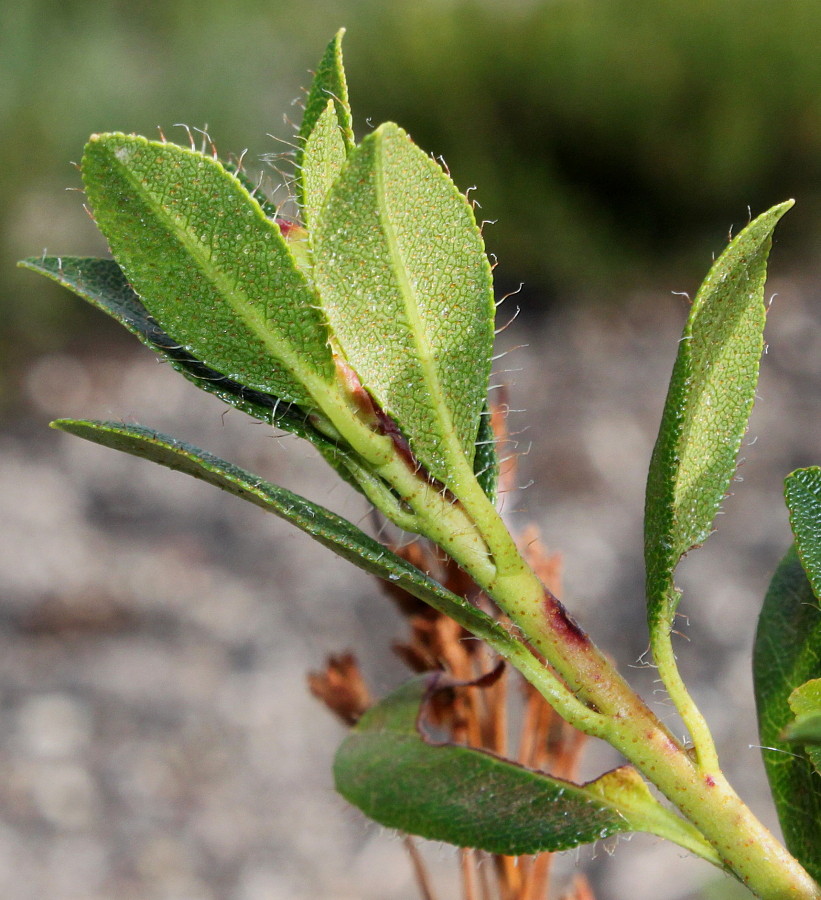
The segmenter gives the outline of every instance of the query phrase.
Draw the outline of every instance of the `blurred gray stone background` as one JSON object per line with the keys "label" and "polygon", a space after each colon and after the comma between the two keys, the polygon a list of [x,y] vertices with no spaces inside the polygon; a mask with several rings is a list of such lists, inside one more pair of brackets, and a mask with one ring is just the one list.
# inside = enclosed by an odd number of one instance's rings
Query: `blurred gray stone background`
{"label": "blurred gray stone background", "polygon": [[[5,899],[294,900],[313,898],[416,898],[402,843],[346,806],[333,792],[329,763],[343,731],[307,692],[304,675],[329,653],[351,648],[359,655],[374,689],[383,694],[404,676],[387,647],[402,626],[374,582],[277,519],[192,479],[46,429],[54,415],[106,417],[151,425],[196,443],[367,524],[366,509],[305,446],[255,423],[200,393],[139,346],[89,344],[76,355],[43,354],[24,374],[27,411],[0,438],[0,772],[0,892]],[[511,429],[518,435],[522,490],[504,500],[514,528],[536,520],[549,547],[564,552],[567,601],[585,626],[650,695],[654,690],[652,672],[638,663],[645,646],[641,559],[643,480],[687,302],[666,292],[632,296],[620,308],[565,308],[540,322],[525,314],[503,334],[501,348],[516,348],[497,364],[512,387]],[[748,661],[758,608],[771,572],[789,542],[780,481],[790,469],[821,460],[821,355],[817,285],[776,277],[759,396],[737,481],[714,536],[682,566],[681,665],[716,732],[725,763],[740,792],[771,822],[756,741]],[[603,900],[700,898],[716,878],[707,865],[648,838],[619,843],[565,854],[559,871],[590,870]],[[458,896],[453,851],[433,844],[425,849],[443,899]],[[615,759],[592,748],[586,772],[591,777]],[[667,716],[663,694],[654,703]]]}
{"label": "blurred gray stone background", "polygon": [[[346,25],[345,51],[357,135],[388,117],[406,127],[423,148],[444,156],[462,190],[476,183],[489,249],[499,255],[499,293],[525,281],[525,291],[499,311],[503,322],[521,301],[523,316],[500,336],[500,349],[517,348],[497,364],[510,386],[523,489],[504,501],[514,528],[536,520],[549,547],[564,552],[567,604],[677,727],[641,658],[646,645],[641,566],[643,483],[687,302],[671,291],[694,291],[730,226],[792,195],[798,203],[779,226],[774,254],[768,354],[738,482],[710,541],[682,565],[681,665],[716,732],[731,778],[764,818],[772,822],[758,752],[748,662],[757,613],[772,570],[789,542],[780,482],[796,466],[821,462],[818,239],[821,232],[821,6],[814,0],[659,3],[655,0],[415,0],[323,0],[297,5],[258,0],[168,0],[164,3],[19,0],[0,5],[0,644],[0,896],[9,900],[410,900],[417,895],[401,842],[345,806],[333,792],[329,763],[343,731],[307,692],[304,675],[333,651],[356,650],[376,693],[383,694],[405,676],[387,648],[402,626],[375,583],[272,516],[191,479],[48,430],[48,419],[61,415],[122,419],[174,433],[369,525],[367,511],[309,451],[201,395],[100,316],[13,263],[38,252],[102,255],[105,246],[82,210],[74,161],[94,131],[124,130],[188,141],[178,122],[208,127],[221,153],[248,151],[249,168],[284,151],[299,116],[300,88],[336,28]],[[732,900],[733,887],[707,866],[653,840],[636,838],[563,855],[562,878],[583,867],[596,880],[598,900]],[[459,897],[454,854],[447,847],[426,846],[440,900]],[[586,772],[591,777],[616,760],[591,747]]]}

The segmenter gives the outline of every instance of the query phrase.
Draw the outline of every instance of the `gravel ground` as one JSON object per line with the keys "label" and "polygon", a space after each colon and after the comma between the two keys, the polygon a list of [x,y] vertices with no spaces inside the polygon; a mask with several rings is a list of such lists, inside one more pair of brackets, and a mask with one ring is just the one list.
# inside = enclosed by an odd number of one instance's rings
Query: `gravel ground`
{"label": "gravel ground", "polygon": [[[304,675],[330,652],[355,649],[376,692],[384,693],[404,676],[386,648],[401,624],[372,581],[280,521],[191,479],[46,429],[53,415],[114,418],[167,430],[326,504],[357,522],[367,510],[305,447],[221,407],[136,346],[130,353],[117,342],[87,347],[83,355],[41,357],[22,378],[28,412],[4,430],[0,455],[0,769],[0,894],[7,900],[103,900],[314,900],[410,900],[417,897],[401,842],[345,805],[333,792],[329,763],[343,730],[307,693]],[[513,525],[536,519],[549,546],[565,554],[566,600],[587,628],[652,695],[652,672],[636,664],[646,644],[641,589],[641,514],[644,477],[686,304],[663,293],[632,298],[619,309],[565,308],[542,321],[519,321],[501,336],[505,348],[529,343],[504,358],[516,413],[523,490],[506,501]],[[821,311],[811,288],[792,280],[776,286],[758,405],[743,454],[746,459],[715,536],[684,564],[679,581],[685,592],[681,664],[714,728],[732,779],[770,822],[757,750],[748,661],[756,614],[770,574],[788,542],[780,479],[795,466],[821,462]],[[563,856],[561,871],[593,870],[601,900],[702,898],[710,867],[656,841],[637,837],[617,848],[584,849]],[[442,900],[458,896],[453,855],[447,847],[426,846]],[[594,752],[588,774],[610,759]]]}

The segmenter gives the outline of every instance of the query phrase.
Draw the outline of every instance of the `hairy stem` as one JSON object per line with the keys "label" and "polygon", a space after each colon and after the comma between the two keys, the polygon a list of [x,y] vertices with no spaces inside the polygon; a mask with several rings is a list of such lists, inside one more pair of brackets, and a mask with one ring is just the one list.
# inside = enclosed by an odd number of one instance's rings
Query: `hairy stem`
{"label": "hairy stem", "polygon": [[[392,487],[415,516],[419,531],[441,546],[476,582],[520,630],[523,638],[489,642],[538,689],[559,714],[581,731],[607,740],[674,804],[715,850],[720,863],[762,900],[821,900],[821,888],[758,820],[728,784],[712,751],[712,738],[689,696],[688,719],[700,741],[701,756],[689,752],[646,705],[565,609],[559,600],[544,586],[522,556],[501,517],[476,482],[458,500],[424,479],[408,462],[395,455],[373,470]],[[526,642],[546,659],[546,666],[527,648]]]}
{"label": "hairy stem", "polygon": [[[821,888],[737,796],[722,773],[713,754],[692,755],[672,735],[565,610],[559,600],[544,587],[516,549],[507,529],[484,516],[481,529],[496,565],[494,575],[487,581],[477,572],[474,577],[556,671],[579,700],[599,714],[595,720],[595,733],[613,745],[688,818],[713,846],[725,867],[762,900],[821,900]],[[577,721],[560,711],[575,726],[587,731],[585,721]]]}
{"label": "hairy stem", "polygon": [[719,769],[719,764],[715,744],[707,723],[688,691],[680,675],[672,645],[672,635],[666,631],[662,634],[658,634],[652,644],[652,654],[658,669],[659,676],[691,737],[693,745],[693,751],[700,766],[707,771]]}

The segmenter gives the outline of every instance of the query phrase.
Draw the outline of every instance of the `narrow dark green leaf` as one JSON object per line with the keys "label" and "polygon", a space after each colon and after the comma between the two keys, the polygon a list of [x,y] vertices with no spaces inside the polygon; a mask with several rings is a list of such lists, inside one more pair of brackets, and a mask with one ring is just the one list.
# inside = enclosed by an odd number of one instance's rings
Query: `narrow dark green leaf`
{"label": "narrow dark green leaf", "polygon": [[351,156],[326,201],[313,238],[315,257],[314,274],[331,326],[349,362],[383,409],[398,423],[415,454],[431,474],[460,494],[454,479],[472,477],[476,438],[487,392],[492,350],[494,309],[491,273],[471,206],[440,167],[422,151],[396,125],[386,124],[365,139]]}
{"label": "narrow dark green leaf", "polygon": [[352,470],[355,464],[348,452],[312,426],[310,417],[301,407],[247,387],[209,368],[168,337],[149,314],[115,262],[108,259],[57,257],[40,257],[21,261],[20,265],[51,278],[115,319],[145,344],[169,362],[171,366],[199,388],[214,395],[224,402],[251,416],[311,442],[326,460],[348,484],[361,491],[361,487]]}
{"label": "narrow dark green leaf", "polygon": [[766,314],[763,294],[767,262],[774,226],[792,204],[791,200],[769,210],[748,225],[718,258],[696,296],[679,348],[648,476],[645,515],[645,553],[647,573],[648,616],[652,633],[669,631],[679,598],[673,584],[673,573],[682,555],[708,538],[716,514],[722,502],[735,469],[737,453],[748,422],[755,395]]}
{"label": "narrow dark green leaf", "polygon": [[334,382],[334,367],[328,344],[328,333],[314,291],[297,265],[277,225],[269,219],[243,186],[216,161],[194,151],[133,136],[114,134],[94,136],[86,147],[82,167],[87,195],[97,222],[109,242],[114,256],[146,307],[167,334],[207,366],[244,385],[308,407],[315,405],[312,394]]}
{"label": "narrow dark green leaf", "polygon": [[507,855],[518,855],[563,850],[623,832],[647,830],[675,840],[717,863],[715,854],[689,825],[660,806],[635,770],[625,766],[581,786],[528,769],[484,751],[448,743],[436,745],[422,735],[418,721],[426,700],[436,685],[437,675],[413,679],[369,710],[339,747],[334,764],[336,788],[346,799],[380,824],[431,839]]}
{"label": "narrow dark green leaf", "polygon": [[794,471],[785,480],[785,496],[790,515],[790,520],[798,554],[816,597],[821,600],[821,467],[811,467]]}
{"label": "narrow dark green leaf", "polygon": [[304,410],[277,397],[250,389],[209,368],[181,347],[165,333],[147,311],[115,261],[108,259],[61,257],[41,257],[22,260],[20,265],[48,277],[67,288],[116,320],[151,349],[159,354],[196,386],[255,418],[312,441],[332,443],[309,425]]}
{"label": "narrow dark green leaf", "polygon": [[437,582],[341,517],[323,507],[193,446],[143,427],[107,422],[62,419],[52,423],[52,427],[84,438],[95,443],[125,452],[183,472],[229,492],[285,519],[340,556],[373,575],[389,581],[448,616],[472,633],[480,637],[505,658],[532,658],[527,650],[498,623],[463,598],[447,590]]}
{"label": "narrow dark green leaf", "polygon": [[499,462],[492,422],[492,415],[486,403],[481,416],[476,441],[476,448],[474,460],[474,471],[480,485],[491,502],[495,502],[499,472]]}
{"label": "narrow dark green leaf", "polygon": [[784,740],[783,733],[794,717],[789,701],[794,690],[809,680],[821,677],[821,610],[793,546],[780,564],[770,585],[759,620],[754,653],[754,683],[758,712],[760,741],[766,769],[785,839],[790,850],[816,880],[821,880],[821,842],[819,838],[821,823],[821,777],[804,754],[795,745]]}

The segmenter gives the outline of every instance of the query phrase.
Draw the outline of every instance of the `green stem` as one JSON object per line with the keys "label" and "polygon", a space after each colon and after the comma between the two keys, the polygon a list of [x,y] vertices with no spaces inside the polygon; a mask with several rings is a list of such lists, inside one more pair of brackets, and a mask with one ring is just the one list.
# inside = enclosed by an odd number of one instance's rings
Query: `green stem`
{"label": "green stem", "polygon": [[642,772],[691,821],[716,850],[725,866],[762,900],[821,899],[821,888],[760,822],[730,787],[718,766],[705,766],[682,747],[576,624],[571,621],[559,603],[533,576],[530,591],[525,590],[527,578],[524,574],[515,582],[500,582],[488,591],[582,698],[608,718],[608,726],[602,736]]}
{"label": "green stem", "polygon": [[[706,724],[699,724],[692,701],[676,693],[699,740],[701,754],[693,757],[638,696],[526,563],[495,508],[479,488],[461,493],[461,502],[422,479],[408,462],[394,453],[388,459],[374,460],[373,472],[390,484],[415,517],[420,532],[438,544],[465,570],[521,631],[526,641],[548,661],[545,667],[522,645],[524,653],[513,650],[506,640],[497,647],[533,683],[564,718],[580,730],[607,740],[674,804],[714,848],[722,864],[762,900],[821,900],[821,889],[731,789],[709,749]],[[673,661],[666,675],[678,674]],[[676,677],[669,677],[675,691]]]}
{"label": "green stem", "polygon": [[707,771],[720,769],[715,744],[707,722],[689,693],[679,671],[672,645],[672,635],[668,631],[657,635],[652,644],[652,654],[661,680],[664,685],[692,739],[693,750],[700,766]]}
{"label": "green stem", "polygon": [[[481,529],[496,564],[492,577],[487,579],[485,570],[474,573],[466,561],[461,563],[524,634],[528,641],[542,654],[580,700],[608,719],[604,733],[597,719],[597,733],[615,747],[692,822],[716,850],[725,867],[762,900],[821,900],[821,888],[760,822],[732,789],[709,753],[694,759],[652,712],[540,581],[522,558],[498,515],[494,523],[485,509]],[[568,719],[573,724],[585,731],[585,723]]]}

